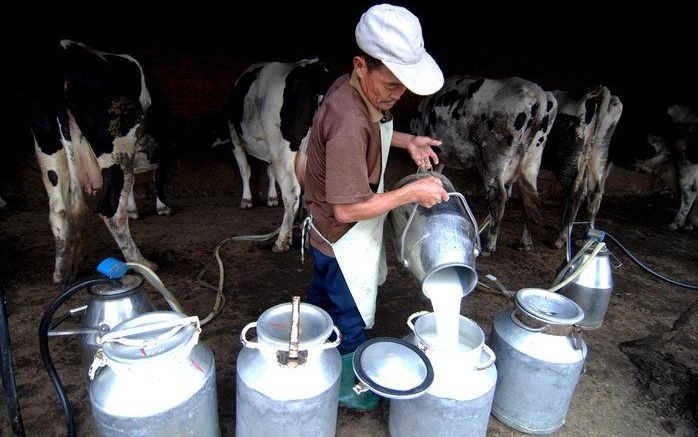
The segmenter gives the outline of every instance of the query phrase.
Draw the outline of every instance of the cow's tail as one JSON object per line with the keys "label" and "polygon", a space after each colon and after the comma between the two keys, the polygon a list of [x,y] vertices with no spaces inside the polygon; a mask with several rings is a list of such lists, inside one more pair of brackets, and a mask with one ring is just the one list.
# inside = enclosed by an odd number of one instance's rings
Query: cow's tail
{"label": "cow's tail", "polygon": [[523,207],[526,217],[531,220],[538,226],[542,221],[542,216],[540,210],[539,199],[536,187],[531,184],[526,178],[519,178],[517,185],[520,191],[522,207]]}
{"label": "cow's tail", "polygon": [[305,174],[307,165],[307,152],[308,142],[310,135],[308,134],[302,141],[298,152],[295,157],[294,168],[296,177],[299,184],[302,192],[304,191]]}

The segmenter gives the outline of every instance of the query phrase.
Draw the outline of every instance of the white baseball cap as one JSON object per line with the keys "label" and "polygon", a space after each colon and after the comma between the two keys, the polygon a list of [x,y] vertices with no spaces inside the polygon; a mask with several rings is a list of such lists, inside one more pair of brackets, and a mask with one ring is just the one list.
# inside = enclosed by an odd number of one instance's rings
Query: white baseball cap
{"label": "white baseball cap", "polygon": [[442,87],[444,82],[443,74],[434,60],[425,50],[420,22],[417,17],[405,8],[386,4],[382,4],[371,7],[363,14],[355,30],[356,41],[359,48],[369,55],[379,60],[412,92],[419,95],[429,95],[434,93]]}

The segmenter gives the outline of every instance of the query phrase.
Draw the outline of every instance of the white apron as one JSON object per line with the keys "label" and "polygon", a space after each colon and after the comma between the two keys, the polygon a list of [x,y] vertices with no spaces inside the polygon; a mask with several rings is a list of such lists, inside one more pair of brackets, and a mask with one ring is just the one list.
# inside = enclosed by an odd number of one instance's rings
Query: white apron
{"label": "white apron", "polygon": [[[350,230],[335,243],[330,243],[312,224],[312,216],[307,219],[315,232],[332,247],[336,259],[367,329],[371,328],[374,323],[377,292],[377,286],[385,281],[387,273],[387,267],[383,242],[383,226],[387,212],[377,217],[357,222]],[[393,131],[393,120],[380,124],[382,166],[377,193],[384,193],[384,177]]]}

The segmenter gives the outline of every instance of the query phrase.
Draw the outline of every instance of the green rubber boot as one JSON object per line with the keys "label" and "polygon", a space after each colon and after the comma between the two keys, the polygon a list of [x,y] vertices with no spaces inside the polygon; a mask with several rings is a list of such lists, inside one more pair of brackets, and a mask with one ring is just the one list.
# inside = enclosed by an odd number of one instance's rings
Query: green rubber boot
{"label": "green rubber boot", "polygon": [[340,356],[342,359],[342,368],[340,382],[339,404],[351,410],[364,411],[372,410],[378,407],[380,400],[379,396],[370,391],[358,395],[352,390],[355,384],[355,376],[353,368],[353,360],[354,352]]}

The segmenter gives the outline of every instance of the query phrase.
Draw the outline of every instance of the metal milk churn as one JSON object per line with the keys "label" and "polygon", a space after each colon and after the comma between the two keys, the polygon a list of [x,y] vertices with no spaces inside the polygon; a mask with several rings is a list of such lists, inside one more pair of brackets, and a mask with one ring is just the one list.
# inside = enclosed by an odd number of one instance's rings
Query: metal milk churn
{"label": "metal milk churn", "polygon": [[188,317],[178,312],[150,312],[122,323],[100,338],[103,343],[103,349],[97,352],[90,374],[95,374],[89,390],[91,404],[98,435],[103,437],[140,435],[152,437],[169,437],[183,435],[208,436],[220,436],[219,429],[214,360],[211,350],[204,344],[198,341],[201,330],[198,317]]}
{"label": "metal milk churn", "polygon": [[[87,305],[72,309],[54,321],[51,327],[50,335],[67,335],[88,332],[80,336],[81,353],[85,375],[87,375],[90,366],[94,360],[95,352],[102,347],[97,341],[98,337],[108,332],[120,323],[145,313],[155,311],[154,307],[143,290],[143,278],[135,275],[126,275],[119,279],[114,279],[107,284],[96,285],[89,288],[90,299]],[[53,329],[66,320],[84,311],[80,330],[59,330]]]}
{"label": "metal milk churn", "polygon": [[430,283],[440,283],[454,279],[459,281],[463,290],[463,295],[470,293],[476,286],[478,277],[475,267],[475,259],[481,250],[477,223],[463,195],[455,191],[451,182],[440,173],[424,172],[410,175],[398,181],[394,187],[396,189],[416,180],[429,176],[435,176],[442,180],[444,188],[450,196],[449,201],[434,205],[431,209],[414,204],[405,204],[390,211],[388,215],[397,256],[399,261],[408,268],[422,285],[423,292],[429,297]]}
{"label": "metal milk churn", "polygon": [[[580,274],[576,279],[561,289],[559,293],[573,300],[583,309],[585,316],[583,321],[579,323],[581,329],[590,330],[600,328],[602,324],[612,294],[613,286],[611,263],[609,258],[610,252],[605,247],[595,255],[594,259]],[[580,257],[569,265],[568,272],[572,272],[586,262],[592,254],[593,248],[589,246]]]}
{"label": "metal milk churn", "polygon": [[[305,435],[317,437],[335,436],[336,427],[341,367],[341,357],[336,348],[341,340],[341,335],[327,312],[313,305],[300,302],[300,298],[294,297],[292,303],[280,304],[266,310],[257,321],[249,324],[242,330],[240,337],[243,347],[237,358],[236,431],[238,437],[258,436],[275,437],[300,436]],[[247,332],[256,326],[257,341],[247,340]],[[328,342],[334,330],[337,339]]]}
{"label": "metal milk churn", "polygon": [[497,378],[497,371],[494,365],[495,355],[489,347],[484,344],[485,338],[483,331],[475,322],[463,316],[459,320],[459,340],[458,348],[454,350],[445,350],[435,341],[436,325],[434,313],[421,312],[411,315],[407,322],[414,334],[407,336],[406,340],[417,345],[426,355],[433,366],[434,380],[426,393],[418,397],[410,399],[392,399],[390,405],[389,426],[391,437],[413,437],[422,436],[439,437],[462,436],[475,437],[486,436],[488,424]]}
{"label": "metal milk churn", "polygon": [[577,325],[584,317],[583,309],[566,297],[542,289],[528,288],[517,291],[515,298],[516,307],[499,312],[494,318],[491,337],[492,350],[497,354],[498,381],[495,392],[492,414],[503,423],[519,431],[532,434],[548,434],[554,432],[564,424],[570,401],[582,373],[588,349],[580,336],[581,330]]}

